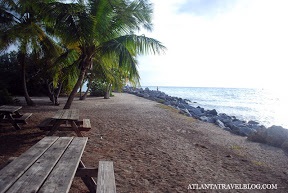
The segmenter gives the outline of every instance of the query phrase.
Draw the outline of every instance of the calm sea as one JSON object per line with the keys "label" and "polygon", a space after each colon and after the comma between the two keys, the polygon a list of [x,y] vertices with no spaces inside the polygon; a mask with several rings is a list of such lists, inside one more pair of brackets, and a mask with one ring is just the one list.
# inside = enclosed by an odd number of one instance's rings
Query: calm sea
{"label": "calm sea", "polygon": [[[169,95],[191,100],[190,106],[191,105],[195,107],[200,106],[207,110],[216,109],[218,113],[226,113],[227,115],[234,116],[239,119],[247,121],[252,120],[257,121],[263,125],[267,127],[274,125],[281,126],[288,129],[288,92],[283,90],[277,90],[245,88],[218,88],[196,87],[158,87],[159,91],[164,92]],[[150,86],[148,88],[151,90],[155,90],[158,88]]]}

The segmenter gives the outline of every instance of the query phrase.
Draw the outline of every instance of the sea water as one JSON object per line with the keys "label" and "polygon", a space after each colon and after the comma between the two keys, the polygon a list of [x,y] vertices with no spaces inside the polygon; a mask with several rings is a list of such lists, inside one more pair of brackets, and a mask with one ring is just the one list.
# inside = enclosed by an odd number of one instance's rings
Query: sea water
{"label": "sea water", "polygon": [[[158,91],[161,91],[171,96],[180,97],[184,99],[188,99],[191,101],[190,105],[195,107],[199,106],[204,108],[206,110],[210,110],[215,109],[219,113],[225,113],[230,116],[234,116],[239,119],[245,121],[254,120],[267,127],[274,125],[282,126],[288,130],[288,92],[284,90],[268,89],[240,88],[219,88],[197,87],[158,87]],[[147,87],[151,90],[156,90],[157,87]]]}

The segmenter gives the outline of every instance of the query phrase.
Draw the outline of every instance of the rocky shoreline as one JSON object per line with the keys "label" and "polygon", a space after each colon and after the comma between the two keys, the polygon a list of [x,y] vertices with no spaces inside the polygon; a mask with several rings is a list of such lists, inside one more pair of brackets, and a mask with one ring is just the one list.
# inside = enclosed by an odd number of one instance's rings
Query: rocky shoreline
{"label": "rocky shoreline", "polygon": [[202,121],[215,124],[221,128],[230,132],[234,134],[247,137],[249,141],[250,140],[256,142],[263,143],[284,149],[284,150],[288,151],[288,129],[278,126],[273,125],[273,126],[267,128],[256,121],[252,120],[248,121],[239,120],[234,116],[230,116],[224,113],[218,113],[215,109],[211,110],[206,110],[200,106],[196,107],[189,105],[191,101],[177,97],[170,96],[161,91],[151,90],[149,88],[141,89],[143,88],[126,87],[122,88],[124,92],[155,101],[179,110],[179,113],[183,114],[189,117],[193,117]]}

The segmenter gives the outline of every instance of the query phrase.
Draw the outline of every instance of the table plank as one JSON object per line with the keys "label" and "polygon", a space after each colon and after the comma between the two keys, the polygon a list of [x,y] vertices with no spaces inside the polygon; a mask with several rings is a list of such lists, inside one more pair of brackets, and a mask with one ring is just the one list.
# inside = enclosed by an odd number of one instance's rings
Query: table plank
{"label": "table plank", "polygon": [[58,119],[58,118],[62,117],[62,116],[64,112],[62,110],[58,110],[52,118],[54,119]]}
{"label": "table plank", "polygon": [[2,105],[4,106],[0,106],[0,112],[11,113],[13,113],[21,109],[23,107],[21,106],[12,106]]}
{"label": "table plank", "polygon": [[64,120],[73,120],[77,121],[79,118],[79,110],[77,109],[65,109],[57,111],[57,113],[52,117],[53,119]]}
{"label": "table plank", "polygon": [[75,120],[79,120],[79,110],[77,109],[72,109],[71,118],[71,119]]}
{"label": "table plank", "polygon": [[74,138],[70,137],[60,137],[62,138],[58,138],[56,142],[52,144],[48,150],[44,153],[42,155],[25,173],[25,175],[22,175],[13,185],[7,192],[12,193],[17,192],[21,193],[32,192],[37,192],[38,190],[59,160],[72,140]]}
{"label": "table plank", "polygon": [[39,191],[39,193],[49,193],[68,192],[72,183],[74,177],[83,153],[85,147],[88,139],[87,137],[81,137],[77,138],[74,138],[73,140],[51,173]]}
{"label": "table plank", "polygon": [[59,137],[45,137],[40,141],[20,156],[13,161],[8,165],[0,171],[0,192],[2,193],[6,191],[26,170],[47,150]]}

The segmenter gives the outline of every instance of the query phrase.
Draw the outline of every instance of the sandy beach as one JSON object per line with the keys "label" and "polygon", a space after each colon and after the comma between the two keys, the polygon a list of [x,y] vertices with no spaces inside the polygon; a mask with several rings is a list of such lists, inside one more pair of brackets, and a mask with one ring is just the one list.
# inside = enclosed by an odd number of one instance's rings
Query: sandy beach
{"label": "sandy beach", "polygon": [[[74,100],[71,108],[77,108],[80,112],[80,118],[87,118],[91,119],[92,129],[88,132],[83,132],[84,136],[89,137],[82,161],[88,166],[97,167],[99,160],[113,160],[114,168],[117,192],[122,193],[156,193],[199,192],[288,192],[288,154],[281,149],[263,144],[250,142],[244,137],[234,135],[212,124],[207,123],[179,114],[178,111],[167,106],[132,95],[124,93],[115,93],[115,97],[108,100],[101,98],[88,98],[84,101]],[[37,125],[43,120],[54,115],[56,111],[63,108],[66,98],[60,98],[60,106],[51,106],[47,97],[32,98],[38,105],[34,107],[28,107],[23,104],[22,112],[29,112],[33,114],[21,131],[15,131],[10,127],[0,127],[0,165],[12,157],[18,156],[45,136],[45,132],[38,129]],[[277,190],[187,190],[190,184],[239,184],[277,184]],[[81,179],[75,178],[70,192],[89,192]],[[59,132],[54,135],[63,136],[75,136],[75,133],[67,132]]]}

